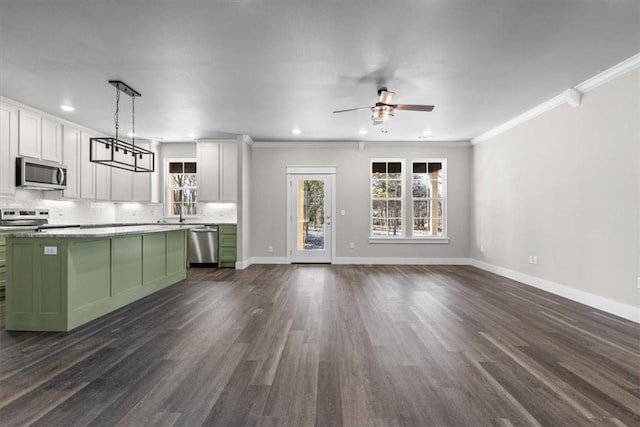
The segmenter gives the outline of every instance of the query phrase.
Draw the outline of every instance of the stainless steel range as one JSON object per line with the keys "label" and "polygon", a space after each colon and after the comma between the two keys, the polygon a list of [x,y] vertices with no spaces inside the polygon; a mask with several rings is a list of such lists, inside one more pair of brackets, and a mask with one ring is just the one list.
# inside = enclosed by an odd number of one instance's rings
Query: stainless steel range
{"label": "stainless steel range", "polygon": [[49,215],[49,209],[40,209],[8,208],[0,208],[0,226],[40,226],[48,223]]}

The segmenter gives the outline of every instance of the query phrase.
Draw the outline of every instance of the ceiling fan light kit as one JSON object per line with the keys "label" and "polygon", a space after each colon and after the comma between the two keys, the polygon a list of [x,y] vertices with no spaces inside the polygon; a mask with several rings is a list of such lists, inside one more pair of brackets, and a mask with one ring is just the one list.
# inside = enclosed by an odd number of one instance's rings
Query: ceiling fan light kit
{"label": "ceiling fan light kit", "polygon": [[[155,153],[135,145],[135,98],[141,96],[141,94],[123,82],[115,80],[111,80],[108,82],[116,88],[116,110],[114,115],[115,127],[115,137],[100,137],[90,138],[90,161],[96,163],[120,169],[136,172],[154,172],[155,158]],[[132,143],[119,139],[119,107],[120,91],[131,97],[132,101]]]}
{"label": "ceiling fan light kit", "polygon": [[375,106],[369,107],[363,107],[333,111],[333,113],[338,113],[361,110],[370,110],[372,114],[371,117],[374,125],[380,124],[390,118],[394,117],[395,110],[430,112],[434,109],[433,105],[398,104],[391,104],[392,98],[395,92],[388,91],[386,87],[383,87],[378,90],[379,99]]}

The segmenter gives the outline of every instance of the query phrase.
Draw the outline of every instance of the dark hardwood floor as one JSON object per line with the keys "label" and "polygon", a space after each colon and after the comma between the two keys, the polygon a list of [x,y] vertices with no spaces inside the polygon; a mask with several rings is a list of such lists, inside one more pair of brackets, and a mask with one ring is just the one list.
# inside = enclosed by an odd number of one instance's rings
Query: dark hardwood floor
{"label": "dark hardwood floor", "polygon": [[362,266],[296,265],[288,266],[253,266],[244,271],[225,269],[191,269],[185,281],[68,333],[0,332],[0,425],[62,425],[123,426],[161,425],[274,426],[496,426],[529,425],[604,426],[640,426],[640,326],[510,280],[467,266]]}

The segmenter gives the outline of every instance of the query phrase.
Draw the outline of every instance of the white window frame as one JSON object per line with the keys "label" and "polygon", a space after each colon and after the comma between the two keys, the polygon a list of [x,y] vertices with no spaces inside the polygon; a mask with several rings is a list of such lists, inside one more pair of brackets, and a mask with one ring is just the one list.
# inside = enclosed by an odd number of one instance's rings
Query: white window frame
{"label": "white window frame", "polygon": [[[448,169],[447,158],[413,158],[409,159],[395,158],[374,158],[370,159],[368,172],[369,174],[369,203],[370,207],[369,224],[370,232],[368,242],[374,244],[448,244],[450,240],[448,236]],[[372,165],[375,162],[402,162],[403,189],[401,201],[403,206],[403,236],[373,236],[372,232],[373,216],[373,199],[372,190],[373,186]],[[414,201],[412,188],[413,182],[413,163],[442,163],[443,167],[443,186],[442,190],[443,200],[443,236],[413,236],[413,201]]]}
{"label": "white window frame", "polygon": [[[406,198],[406,163],[405,159],[399,158],[373,158],[370,159],[368,171],[369,175],[369,206],[370,210],[369,221],[369,239],[381,239],[388,240],[390,239],[394,241],[404,238],[406,234]],[[373,233],[373,186],[373,178],[372,167],[374,163],[401,163],[401,181],[402,187],[400,201],[401,201],[402,211],[400,218],[403,224],[401,235],[395,236],[374,236]]]}
{"label": "white window frame", "polygon": [[[170,163],[197,163],[197,158],[166,158],[164,162],[163,191],[163,206],[164,216],[167,218],[178,218],[180,215],[175,215],[169,214],[170,210],[168,203],[169,203],[169,193],[170,189],[168,184],[168,180],[170,172]],[[197,213],[194,215],[183,215],[183,218],[190,218],[197,217]],[[197,207],[200,202],[196,197],[196,213],[197,211]],[[196,184],[195,191],[199,190]],[[198,175],[198,171],[196,168],[196,175]]]}
{"label": "white window frame", "polygon": [[447,198],[448,176],[447,167],[447,159],[443,158],[419,158],[411,160],[411,171],[408,180],[411,184],[411,192],[410,196],[411,210],[410,215],[411,227],[410,231],[413,236],[413,223],[414,219],[413,214],[413,204],[414,200],[413,193],[413,165],[416,163],[441,163],[443,168],[442,177],[442,189],[441,189],[443,205],[442,206],[442,236],[417,236],[413,239],[427,239],[429,240],[447,238],[448,235],[447,230],[447,207],[448,203]]}

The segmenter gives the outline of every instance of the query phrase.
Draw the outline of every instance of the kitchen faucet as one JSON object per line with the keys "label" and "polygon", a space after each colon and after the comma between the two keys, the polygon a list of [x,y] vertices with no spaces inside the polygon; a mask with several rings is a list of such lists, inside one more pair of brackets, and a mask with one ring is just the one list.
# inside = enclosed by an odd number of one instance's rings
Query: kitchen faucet
{"label": "kitchen faucet", "polygon": [[179,213],[179,223],[183,223],[185,222],[185,218],[183,216],[183,206],[180,206]]}

